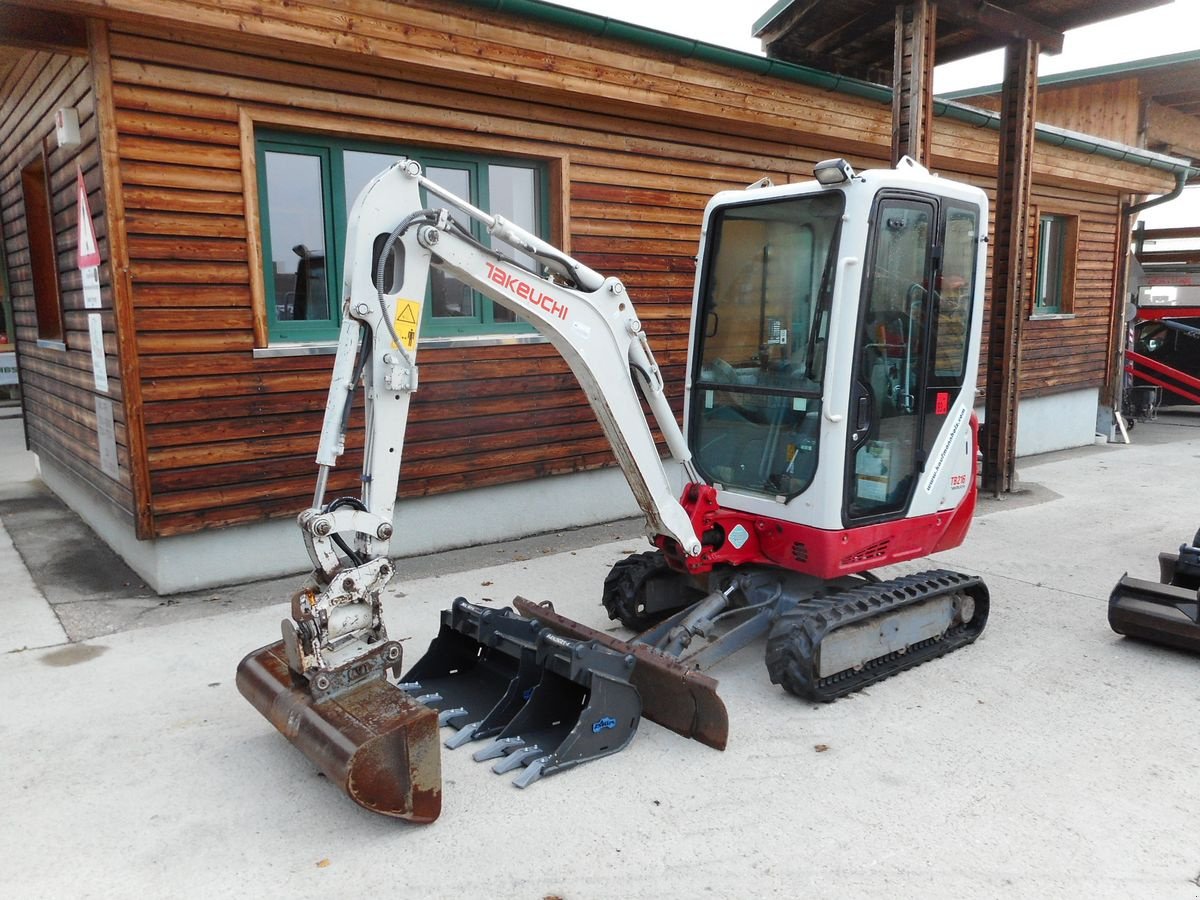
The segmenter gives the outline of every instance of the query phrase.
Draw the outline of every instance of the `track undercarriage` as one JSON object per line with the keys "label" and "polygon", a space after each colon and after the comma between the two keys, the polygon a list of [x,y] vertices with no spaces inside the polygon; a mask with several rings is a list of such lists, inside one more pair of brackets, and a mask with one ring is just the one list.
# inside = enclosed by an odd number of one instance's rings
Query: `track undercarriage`
{"label": "track undercarriage", "polygon": [[[826,703],[973,642],[985,627],[989,609],[989,592],[980,578],[938,569],[882,582],[872,576],[852,576],[830,582],[768,568],[748,567],[709,576],[715,590],[704,596],[689,579],[671,570],[659,552],[636,554],[616,564],[605,584],[604,604],[611,617],[642,633],[632,642],[684,663],[689,668],[705,670],[765,634],[766,664],[772,682],[805,699]],[[580,635],[559,622],[564,633]]]}

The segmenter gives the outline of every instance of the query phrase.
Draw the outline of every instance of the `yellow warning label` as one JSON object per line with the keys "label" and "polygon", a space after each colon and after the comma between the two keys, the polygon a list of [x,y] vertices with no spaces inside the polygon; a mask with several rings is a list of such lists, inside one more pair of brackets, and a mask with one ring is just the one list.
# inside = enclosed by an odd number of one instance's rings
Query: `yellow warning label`
{"label": "yellow warning label", "polygon": [[398,299],[394,323],[396,334],[407,351],[414,352],[416,345],[422,304],[416,301],[402,299]]}

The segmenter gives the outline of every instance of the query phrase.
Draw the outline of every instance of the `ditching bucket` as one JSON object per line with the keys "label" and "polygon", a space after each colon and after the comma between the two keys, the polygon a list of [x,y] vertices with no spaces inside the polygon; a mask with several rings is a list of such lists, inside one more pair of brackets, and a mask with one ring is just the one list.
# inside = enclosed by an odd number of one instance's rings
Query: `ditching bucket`
{"label": "ditching bucket", "polygon": [[439,816],[441,804],[441,778],[437,714],[392,685],[386,678],[386,669],[399,662],[399,645],[391,641],[352,665],[367,676],[348,684],[336,676],[328,681],[342,685],[324,693],[314,690],[303,677],[290,671],[282,640],[250,653],[238,665],[236,683],[243,696],[356,803],[371,811],[417,823],[430,823]]}
{"label": "ditching bucket", "polygon": [[522,788],[544,776],[621,750],[633,738],[641,712],[640,696],[628,679],[634,665],[633,656],[618,654],[592,643],[569,640],[554,634],[539,622],[515,615],[511,609],[480,608],[459,597],[443,614],[441,628],[426,654],[401,679],[400,686],[424,703],[440,708],[440,723],[460,729],[445,744],[452,749],[471,741],[493,737],[494,741],[474,754],[476,761],[499,759],[492,769],[500,774],[525,767],[513,783]]}

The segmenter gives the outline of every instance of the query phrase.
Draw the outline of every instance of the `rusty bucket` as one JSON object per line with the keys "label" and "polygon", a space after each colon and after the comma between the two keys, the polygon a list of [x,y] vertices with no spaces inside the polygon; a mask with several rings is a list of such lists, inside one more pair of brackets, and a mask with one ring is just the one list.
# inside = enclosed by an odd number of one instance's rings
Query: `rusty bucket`
{"label": "rusty bucket", "polygon": [[238,666],[236,683],[242,695],[356,803],[370,811],[416,823],[432,823],[440,814],[441,790],[438,714],[392,685],[383,675],[355,683],[341,692],[316,698],[305,679],[290,671],[283,643],[277,642],[248,654]]}

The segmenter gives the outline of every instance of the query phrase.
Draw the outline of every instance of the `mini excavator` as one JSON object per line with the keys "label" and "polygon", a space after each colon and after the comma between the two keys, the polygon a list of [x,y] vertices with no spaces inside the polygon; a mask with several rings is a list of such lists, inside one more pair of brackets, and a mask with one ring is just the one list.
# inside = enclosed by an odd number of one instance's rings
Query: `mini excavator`
{"label": "mini excavator", "polygon": [[[976,500],[977,419],[973,416],[986,260],[987,200],[982,190],[936,177],[906,157],[895,169],[856,172],[842,159],[819,163],[812,182],[774,186],[768,181],[714,195],[705,209],[693,299],[682,430],[667,399],[663,377],[626,288],[508,220],[476,208],[423,176],[417,164],[401,159],[366,185],[349,215],[341,328],[318,451],[314,502],[297,518],[314,571],[293,597],[281,640],[248,654],[237,670],[241,693],[350,797],[367,809],[415,822],[431,822],[440,813],[442,728],[449,748],[468,745],[521,786],[624,748],[643,717],[722,750],[729,722],[708,668],[764,636],[769,679],[798,697],[825,703],[975,641],[988,619],[989,593],[978,577],[939,569],[882,580],[871,571],[959,545],[968,530]],[[603,584],[603,607],[638,636],[626,640],[559,615],[551,605],[517,598],[512,609],[454,600],[427,652],[407,669],[384,624],[379,595],[397,571],[389,556],[409,401],[418,388],[417,325],[433,272],[450,276],[531,324],[561,354],[580,383],[644,515],[651,548],[617,562]],[[366,412],[361,487],[358,496],[327,498],[328,475],[343,452],[352,403],[361,387]]]}

